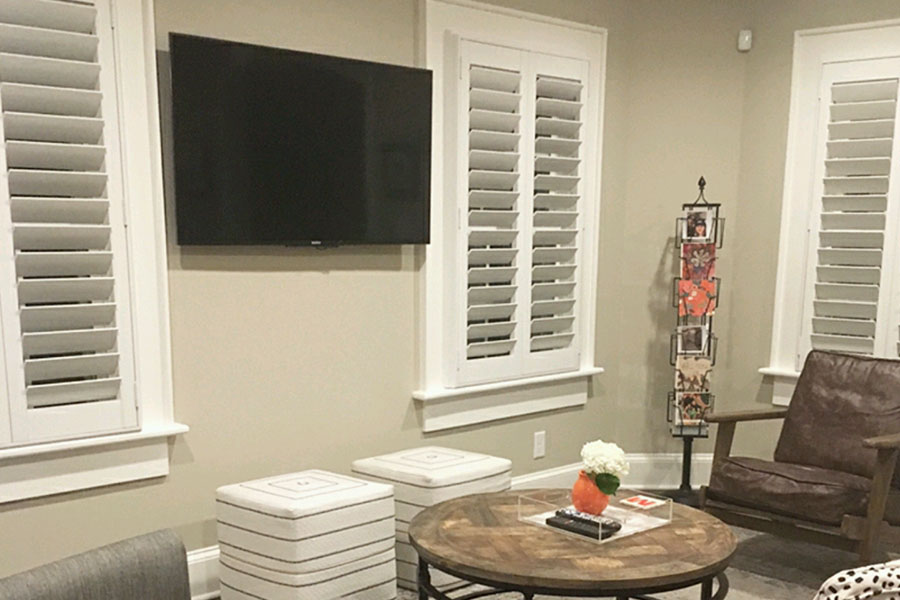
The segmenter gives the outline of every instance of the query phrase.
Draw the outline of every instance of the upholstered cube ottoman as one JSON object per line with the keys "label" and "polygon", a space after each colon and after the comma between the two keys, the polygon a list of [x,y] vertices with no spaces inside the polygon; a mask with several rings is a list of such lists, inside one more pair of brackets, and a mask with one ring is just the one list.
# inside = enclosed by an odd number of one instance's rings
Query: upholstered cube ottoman
{"label": "upholstered cube ottoman", "polygon": [[251,598],[305,600],[350,596],[365,591],[360,597],[389,600],[395,596],[394,506],[392,486],[318,470],[310,470],[221,487],[217,491],[216,509],[223,599]]}
{"label": "upholstered cube ottoman", "polygon": [[[361,459],[353,462],[352,472],[373,481],[393,483],[396,512],[397,566],[398,586],[408,589],[416,589],[417,555],[407,536],[408,524],[416,514],[424,508],[446,500],[469,494],[507,490],[510,486],[511,461],[498,457],[441,447],[432,446],[406,450],[390,454]],[[460,585],[460,580],[433,570],[432,581],[439,589],[446,589]]]}
{"label": "upholstered cube ottoman", "polygon": [[360,560],[310,573],[294,573],[270,570],[223,554],[220,559],[221,600],[237,599],[244,600],[329,600],[339,598],[353,600],[394,600],[397,596],[394,554],[392,549]]}

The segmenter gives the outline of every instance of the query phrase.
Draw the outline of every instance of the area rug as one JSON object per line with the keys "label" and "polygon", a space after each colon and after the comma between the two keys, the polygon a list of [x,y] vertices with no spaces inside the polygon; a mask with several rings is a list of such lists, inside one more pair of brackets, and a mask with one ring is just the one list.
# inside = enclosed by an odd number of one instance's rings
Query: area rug
{"label": "area rug", "polygon": [[[740,540],[738,550],[727,572],[730,585],[727,600],[812,600],[822,582],[836,572],[855,565],[855,554],[739,529],[734,529]],[[698,600],[701,592],[697,587],[656,595],[662,600]],[[418,597],[412,592],[401,590],[398,596],[399,600],[414,600]],[[506,594],[495,597],[504,600],[518,600],[522,596],[518,594]]]}

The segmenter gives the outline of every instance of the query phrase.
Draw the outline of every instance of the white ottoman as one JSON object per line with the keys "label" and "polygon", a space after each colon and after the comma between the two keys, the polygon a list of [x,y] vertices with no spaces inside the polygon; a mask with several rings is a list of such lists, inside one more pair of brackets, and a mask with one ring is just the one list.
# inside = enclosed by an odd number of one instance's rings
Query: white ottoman
{"label": "white ottoman", "polygon": [[217,490],[216,514],[220,553],[220,575],[223,599],[310,600],[341,597],[390,600],[396,597],[393,486],[317,470],[310,470],[222,487]]}
{"label": "white ottoman", "polygon": [[[416,514],[424,508],[446,500],[469,494],[507,490],[510,486],[511,460],[447,448],[431,446],[401,451],[385,455],[361,459],[354,462],[352,468],[354,473],[375,481],[393,483],[396,512],[397,566],[398,586],[411,590],[416,588],[417,554],[410,544],[407,533],[409,523]],[[444,590],[463,584],[460,580],[437,571],[432,571],[431,581],[437,587]]]}

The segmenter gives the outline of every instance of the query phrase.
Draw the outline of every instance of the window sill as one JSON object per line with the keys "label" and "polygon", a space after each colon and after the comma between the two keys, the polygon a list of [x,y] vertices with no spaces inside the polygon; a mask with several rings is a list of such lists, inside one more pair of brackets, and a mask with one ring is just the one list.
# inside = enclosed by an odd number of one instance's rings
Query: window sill
{"label": "window sill", "polygon": [[4,474],[0,481],[0,504],[33,498],[168,475],[169,469],[168,438],[185,433],[190,429],[184,424],[172,423],[158,426],[149,426],[142,431],[12,448],[0,450],[0,468]]}
{"label": "window sill", "polygon": [[773,387],[772,404],[778,406],[788,406],[798,379],[800,374],[797,370],[775,367],[764,367],[757,370],[761,374],[773,378]]}
{"label": "window sill", "polygon": [[592,367],[570,372],[484,384],[455,388],[438,388],[426,390],[417,390],[412,393],[412,397],[416,400],[424,402],[449,398],[473,395],[554,382],[561,382],[591,377],[603,373],[605,369],[598,367]]}
{"label": "window sill", "polygon": [[419,416],[422,429],[425,433],[450,429],[525,415],[586,405],[589,379],[593,376],[603,372],[603,368],[589,367],[578,371],[458,388],[439,388],[415,391],[412,396],[419,404]]}
{"label": "window sill", "polygon": [[78,439],[9,448],[0,450],[0,463],[8,459],[40,455],[86,448],[96,448],[138,441],[153,440],[183,434],[189,432],[189,426],[178,423],[173,423],[160,426],[150,427],[140,431],[112,435]]}
{"label": "window sill", "polygon": [[765,367],[758,369],[758,372],[763,375],[776,377],[790,379],[795,381],[799,378],[800,372],[794,370],[775,367]]}

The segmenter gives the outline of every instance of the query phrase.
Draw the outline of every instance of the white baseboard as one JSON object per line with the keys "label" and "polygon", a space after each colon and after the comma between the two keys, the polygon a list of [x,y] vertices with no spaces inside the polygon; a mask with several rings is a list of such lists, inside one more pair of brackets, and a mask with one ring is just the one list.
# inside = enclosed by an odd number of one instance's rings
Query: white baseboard
{"label": "white baseboard", "polygon": [[[624,485],[637,488],[648,489],[676,489],[680,486],[682,474],[682,453],[659,453],[657,454],[632,454],[627,457],[631,467],[629,475],[625,478]],[[691,479],[691,483],[694,488],[708,484],[712,465],[713,453],[698,453],[693,455]]]}
{"label": "white baseboard", "polygon": [[536,488],[570,488],[573,484],[581,467],[581,463],[579,462],[518,476],[512,478],[511,486],[513,490]]}
{"label": "white baseboard", "polygon": [[217,545],[204,548],[194,550],[187,553],[188,566],[191,596],[192,600],[205,600],[219,597],[220,589],[218,574],[219,549]]}
{"label": "white baseboard", "polygon": [[[658,453],[656,454],[629,454],[630,474],[623,480],[623,485],[636,488],[665,490],[679,488],[681,480],[682,458],[681,453]],[[542,487],[552,487],[567,488],[573,484],[581,466],[580,462],[514,477],[512,481],[512,489],[520,489]],[[692,474],[692,485],[696,487],[708,483],[712,461],[712,453],[693,455]]]}
{"label": "white baseboard", "polygon": [[[659,453],[657,454],[628,454],[630,472],[622,484],[631,487],[653,489],[678,489],[681,479],[681,453]],[[217,545],[188,552],[188,565],[192,600],[207,600],[219,597],[218,565],[219,550]],[[581,465],[580,462],[514,477],[512,481],[512,489],[523,489],[541,487],[551,487],[568,488],[574,483]],[[692,470],[692,483],[695,487],[708,482],[712,461],[712,453],[694,454]]]}

